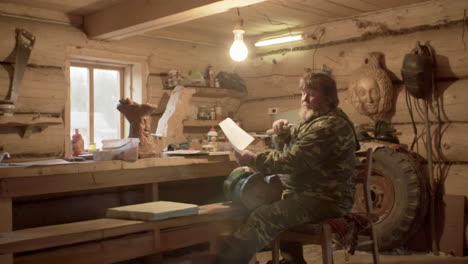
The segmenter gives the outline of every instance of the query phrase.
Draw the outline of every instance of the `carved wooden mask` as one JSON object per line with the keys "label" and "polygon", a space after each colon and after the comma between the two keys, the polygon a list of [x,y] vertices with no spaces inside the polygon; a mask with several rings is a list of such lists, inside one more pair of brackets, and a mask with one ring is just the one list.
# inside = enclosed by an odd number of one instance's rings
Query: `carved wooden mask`
{"label": "carved wooden mask", "polygon": [[382,66],[382,54],[378,53],[369,53],[361,67],[352,73],[349,86],[352,104],[360,114],[370,117],[374,121],[380,120],[389,121],[393,106],[394,89],[390,78]]}

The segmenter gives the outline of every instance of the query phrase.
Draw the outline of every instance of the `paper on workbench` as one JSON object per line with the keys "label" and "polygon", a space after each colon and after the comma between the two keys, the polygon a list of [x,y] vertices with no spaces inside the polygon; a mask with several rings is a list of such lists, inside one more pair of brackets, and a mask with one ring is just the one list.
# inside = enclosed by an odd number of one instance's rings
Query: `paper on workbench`
{"label": "paper on workbench", "polygon": [[228,139],[229,141],[236,150],[244,150],[248,145],[254,141],[254,138],[238,126],[232,119],[228,118],[226,118],[226,119],[219,123],[219,125],[221,128],[224,134]]}

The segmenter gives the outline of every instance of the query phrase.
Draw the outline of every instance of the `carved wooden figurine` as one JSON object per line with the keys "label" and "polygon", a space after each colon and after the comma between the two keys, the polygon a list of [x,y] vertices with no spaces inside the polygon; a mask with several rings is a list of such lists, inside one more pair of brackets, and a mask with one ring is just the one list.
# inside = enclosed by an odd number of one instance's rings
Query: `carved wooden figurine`
{"label": "carved wooden figurine", "polygon": [[139,149],[139,158],[152,157],[157,156],[161,153],[160,147],[156,143],[154,139],[151,134],[151,119],[150,114],[158,107],[151,104],[139,104],[128,98],[119,100],[120,104],[116,107],[125,117],[129,121],[130,125],[130,129],[129,138],[140,138]]}
{"label": "carved wooden figurine", "polygon": [[388,74],[384,69],[382,65],[382,59],[383,55],[379,53],[370,53],[365,59],[363,65],[352,74],[349,87],[351,95],[351,102],[360,114],[368,116],[374,121],[381,120],[389,122],[392,114],[393,106],[393,101],[394,91],[391,79]]}

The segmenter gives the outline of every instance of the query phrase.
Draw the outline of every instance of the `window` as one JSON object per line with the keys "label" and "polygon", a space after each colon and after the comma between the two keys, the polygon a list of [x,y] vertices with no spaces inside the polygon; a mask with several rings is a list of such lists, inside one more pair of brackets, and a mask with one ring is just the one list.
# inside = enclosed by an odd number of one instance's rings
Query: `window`
{"label": "window", "polygon": [[121,138],[124,133],[124,118],[116,108],[120,98],[124,98],[124,68],[104,66],[105,65],[85,64],[80,64],[72,63],[70,69],[70,124],[71,134],[75,134],[75,129],[78,129],[85,143],[85,149],[92,142],[96,143],[96,147],[100,148],[102,145],[101,141],[107,139],[112,139]]}

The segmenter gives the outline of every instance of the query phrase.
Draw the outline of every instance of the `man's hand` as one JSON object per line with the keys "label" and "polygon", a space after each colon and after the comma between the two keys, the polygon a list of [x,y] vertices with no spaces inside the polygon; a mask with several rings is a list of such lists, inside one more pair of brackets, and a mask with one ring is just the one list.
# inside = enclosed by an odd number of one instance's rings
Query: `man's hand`
{"label": "man's hand", "polygon": [[254,167],[256,154],[248,150],[244,150],[236,151],[238,150],[233,150],[233,153],[237,163],[241,166],[245,166]]}
{"label": "man's hand", "polygon": [[287,134],[290,133],[290,127],[288,126],[289,122],[289,121],[284,119],[280,119],[278,120],[277,120],[273,123],[272,128],[275,133],[275,134],[279,135],[283,134]]}

